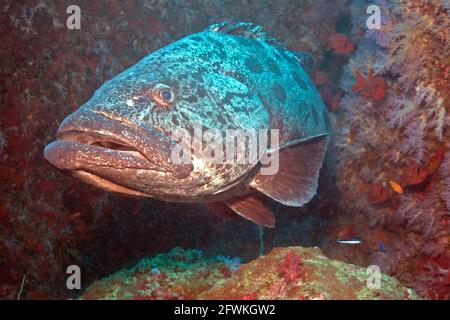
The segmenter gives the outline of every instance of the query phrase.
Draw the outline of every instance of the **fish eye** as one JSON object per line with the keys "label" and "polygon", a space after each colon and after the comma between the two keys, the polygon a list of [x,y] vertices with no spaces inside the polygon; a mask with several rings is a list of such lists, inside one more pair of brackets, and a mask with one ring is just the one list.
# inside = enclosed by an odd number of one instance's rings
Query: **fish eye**
{"label": "fish eye", "polygon": [[172,88],[167,85],[163,84],[158,84],[154,86],[153,91],[153,97],[155,101],[164,106],[170,106],[170,105],[175,99],[175,95],[172,89]]}
{"label": "fish eye", "polygon": [[161,96],[165,101],[169,102],[173,101],[173,93],[171,91],[165,90],[161,92]]}

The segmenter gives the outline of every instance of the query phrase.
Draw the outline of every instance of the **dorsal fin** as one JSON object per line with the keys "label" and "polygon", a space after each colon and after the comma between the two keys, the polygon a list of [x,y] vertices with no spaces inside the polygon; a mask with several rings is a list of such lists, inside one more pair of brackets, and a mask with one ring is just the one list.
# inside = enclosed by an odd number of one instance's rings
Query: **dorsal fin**
{"label": "dorsal fin", "polygon": [[217,32],[234,35],[247,37],[267,43],[276,46],[282,46],[276,39],[269,36],[264,32],[262,26],[249,22],[232,23],[228,21],[225,21],[220,23],[209,26],[206,30],[213,32]]}
{"label": "dorsal fin", "polygon": [[313,57],[309,54],[305,52],[294,52],[287,49],[275,38],[268,36],[261,26],[253,23],[249,22],[232,23],[228,21],[225,21],[220,23],[214,24],[205,29],[208,31],[247,37],[253,39],[269,44],[285,52],[300,63],[305,71],[309,73],[313,66],[314,62]]}

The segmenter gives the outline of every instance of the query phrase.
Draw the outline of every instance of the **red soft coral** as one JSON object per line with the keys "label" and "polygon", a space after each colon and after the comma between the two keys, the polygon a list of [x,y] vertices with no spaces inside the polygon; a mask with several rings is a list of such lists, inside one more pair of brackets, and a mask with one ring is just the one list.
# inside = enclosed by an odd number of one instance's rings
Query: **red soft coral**
{"label": "red soft coral", "polygon": [[283,261],[280,264],[278,269],[283,278],[286,283],[289,283],[295,280],[299,277],[300,273],[299,267],[302,265],[302,261],[300,256],[293,250],[291,250],[285,257]]}

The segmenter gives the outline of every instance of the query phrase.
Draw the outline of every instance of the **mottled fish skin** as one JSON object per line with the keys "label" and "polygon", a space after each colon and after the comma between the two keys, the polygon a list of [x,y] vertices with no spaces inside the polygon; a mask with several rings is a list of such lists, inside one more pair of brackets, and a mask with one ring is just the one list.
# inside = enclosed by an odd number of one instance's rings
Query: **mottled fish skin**
{"label": "mottled fish skin", "polygon": [[[280,148],[316,137],[330,134],[325,107],[311,80],[294,55],[282,47],[250,37],[214,31],[216,27],[212,26],[204,31],[181,39],[151,54],[101,86],[90,100],[71,117],[87,112],[101,114],[108,118],[122,120],[138,127],[151,127],[168,136],[175,130],[181,128],[193,132],[194,124],[201,124],[205,129],[214,128],[224,133],[226,129],[280,129]],[[194,170],[187,177],[178,179],[165,172],[140,172],[133,169],[126,169],[112,176],[106,168],[95,168],[95,172],[113,182],[139,192],[139,195],[146,195],[170,201],[191,202],[210,201],[231,185],[245,184],[258,172],[254,165],[216,165],[205,163],[200,159],[193,159]],[[149,90],[159,84],[170,86],[176,97],[169,108],[162,106],[152,99]]]}
{"label": "mottled fish skin", "polygon": [[[150,55],[102,86],[96,96],[100,101],[101,109],[132,120],[146,122],[163,131],[179,128],[192,128],[193,123],[201,123],[207,128],[216,128],[222,130],[240,128],[279,128],[282,132],[281,148],[285,143],[293,143],[316,136],[330,133],[325,108],[319,94],[301,65],[289,51],[245,36],[227,34],[205,30],[182,39],[159,50]],[[158,82],[167,84],[173,88],[177,97],[176,107],[167,111],[155,109],[146,102],[137,102],[133,107],[117,104],[138,95],[141,91]]]}

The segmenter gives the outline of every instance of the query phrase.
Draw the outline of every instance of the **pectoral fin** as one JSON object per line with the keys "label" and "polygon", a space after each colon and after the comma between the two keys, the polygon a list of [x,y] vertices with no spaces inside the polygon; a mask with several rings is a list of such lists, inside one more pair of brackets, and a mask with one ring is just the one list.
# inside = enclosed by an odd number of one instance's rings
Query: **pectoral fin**
{"label": "pectoral fin", "polygon": [[273,175],[262,175],[259,173],[249,185],[275,200],[287,206],[299,207],[310,201],[316,193],[320,169],[325,155],[329,137],[324,136],[290,146],[285,147],[279,151],[279,169],[277,173]]}

